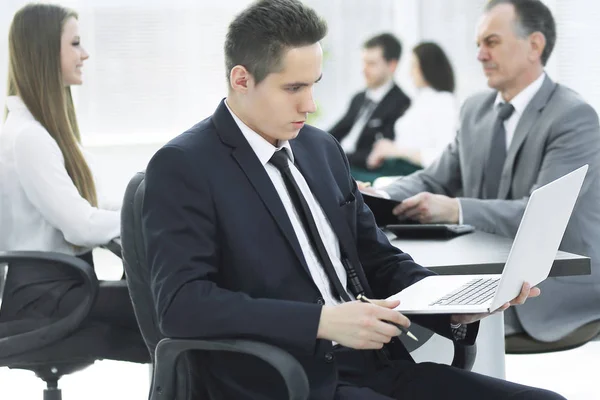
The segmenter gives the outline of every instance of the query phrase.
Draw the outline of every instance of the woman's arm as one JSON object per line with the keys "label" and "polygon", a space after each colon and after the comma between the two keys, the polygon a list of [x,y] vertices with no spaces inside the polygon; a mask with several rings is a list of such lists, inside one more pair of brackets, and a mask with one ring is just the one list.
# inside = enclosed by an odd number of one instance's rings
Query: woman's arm
{"label": "woman's arm", "polygon": [[31,124],[24,127],[15,138],[14,153],[17,172],[20,181],[28,198],[50,224],[63,233],[65,240],[74,245],[84,247],[92,247],[109,242],[113,238],[119,236],[120,230],[120,211],[101,210],[93,206],[81,196],[67,172],[64,163],[64,158],[56,142],[42,126]]}

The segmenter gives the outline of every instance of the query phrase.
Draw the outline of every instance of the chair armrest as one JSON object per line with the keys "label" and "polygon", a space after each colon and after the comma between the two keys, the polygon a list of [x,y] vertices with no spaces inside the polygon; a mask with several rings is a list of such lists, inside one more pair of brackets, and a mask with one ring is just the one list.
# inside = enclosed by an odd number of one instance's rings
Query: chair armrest
{"label": "chair armrest", "polygon": [[150,400],[174,400],[174,392],[176,364],[177,358],[184,352],[190,350],[217,351],[225,351],[249,354],[258,357],[273,366],[281,375],[286,385],[290,400],[307,400],[309,395],[309,384],[305,373],[299,362],[291,355],[282,349],[265,343],[246,340],[205,340],[173,339],[165,338],[158,343],[155,353],[155,364],[152,390]]}
{"label": "chair armrest", "polygon": [[96,299],[98,292],[98,280],[92,267],[87,263],[79,258],[61,253],[32,251],[16,251],[14,252],[0,252],[0,264],[8,264],[9,269],[26,267],[31,269],[37,264],[56,264],[73,269],[79,274],[86,288],[85,292],[87,295],[81,302],[69,315],[41,326],[37,326],[32,330],[0,339],[0,359],[43,347],[66,336],[78,328],[89,313]]}
{"label": "chair armrest", "polygon": [[114,239],[113,239],[109,242],[105,244],[100,246],[100,247],[108,250],[114,254],[116,256],[122,259],[122,247],[121,240],[120,238],[116,238]]}
{"label": "chair armrest", "polygon": [[451,365],[455,367],[469,371],[471,370],[474,364],[476,358],[477,352],[477,347],[475,343],[471,345],[461,343],[457,341],[453,341],[454,347],[454,356]]}

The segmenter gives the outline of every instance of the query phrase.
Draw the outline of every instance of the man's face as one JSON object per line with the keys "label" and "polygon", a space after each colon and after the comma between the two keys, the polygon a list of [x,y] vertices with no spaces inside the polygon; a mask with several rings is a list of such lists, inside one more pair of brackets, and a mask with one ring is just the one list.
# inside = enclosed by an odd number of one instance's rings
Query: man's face
{"label": "man's face", "polygon": [[394,72],[397,64],[397,60],[386,61],[383,55],[383,49],[380,47],[375,47],[373,48],[365,48],[362,53],[363,65],[363,72],[366,82],[368,88],[373,89],[377,88],[384,84],[387,81],[392,78]]}
{"label": "man's face", "polygon": [[519,37],[516,31],[518,24],[513,6],[509,4],[499,4],[481,17],[477,30],[478,59],[481,63],[487,79],[488,86],[501,92],[507,91],[519,87],[521,79],[533,68],[539,67],[539,60],[533,54],[529,39]]}
{"label": "man's face", "polygon": [[313,96],[314,84],[320,80],[322,72],[322,50],[319,42],[312,45],[296,48],[292,48],[286,52],[282,61],[282,69],[278,72],[272,72],[256,86],[253,81],[248,83],[248,89],[244,101],[245,105],[246,123],[257,133],[275,146],[279,140],[289,140],[295,138],[306,121],[308,114],[317,111]]}

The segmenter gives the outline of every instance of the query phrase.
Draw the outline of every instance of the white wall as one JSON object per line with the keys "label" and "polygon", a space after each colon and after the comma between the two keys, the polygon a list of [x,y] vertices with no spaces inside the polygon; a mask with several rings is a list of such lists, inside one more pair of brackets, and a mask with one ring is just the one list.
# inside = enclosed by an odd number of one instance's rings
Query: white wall
{"label": "white wall", "polygon": [[93,146],[87,148],[93,159],[94,174],[99,178],[99,187],[103,189],[103,194],[112,199],[118,200],[122,200],[125,189],[129,181],[135,173],[144,170],[153,154],[162,146],[162,143],[151,144],[104,146]]}
{"label": "white wall", "polygon": [[[84,72],[86,83],[75,91],[84,142],[96,156],[102,180],[109,182],[107,188],[111,194],[121,196],[128,179],[138,170],[144,169],[149,158],[159,146],[191,125],[209,115],[225,92],[221,46],[227,22],[251,0],[220,1],[170,0],[55,0],[80,11],[83,41],[92,54]],[[408,74],[410,49],[420,41],[431,40],[439,43],[448,54],[456,72],[457,96],[461,101],[473,93],[486,88],[484,76],[476,59],[475,27],[486,0],[305,0],[329,22],[329,34],[322,43],[326,54],[323,80],[315,89],[320,112],[315,125],[327,129],[343,114],[352,95],[364,87],[360,57],[362,44],[369,36],[386,31],[396,34],[403,43],[403,55],[396,79],[409,94],[415,92]],[[585,0],[547,0],[558,22],[558,45],[547,68],[553,78],[580,91],[595,107],[600,107],[599,53],[594,51],[594,39],[600,32],[600,25],[596,21],[600,6]],[[0,38],[7,38],[8,26],[14,12],[29,0],[0,0]],[[7,58],[7,40],[0,40],[0,107],[4,104]],[[191,10],[199,19],[180,18],[182,10]],[[209,35],[206,18],[221,26]],[[155,47],[163,53],[148,54]],[[172,28],[186,23],[188,28]],[[138,127],[137,135],[130,134]]]}

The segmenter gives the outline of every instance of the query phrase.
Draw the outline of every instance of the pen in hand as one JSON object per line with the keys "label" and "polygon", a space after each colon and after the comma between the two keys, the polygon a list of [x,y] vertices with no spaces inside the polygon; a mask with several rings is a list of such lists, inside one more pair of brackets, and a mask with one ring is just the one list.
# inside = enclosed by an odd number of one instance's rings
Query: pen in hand
{"label": "pen in hand", "polygon": [[[416,341],[419,339],[406,328],[405,327],[389,321],[384,321],[391,324],[395,326],[412,339]],[[357,296],[357,300],[358,300],[364,303],[374,304],[367,298],[364,295],[360,294]]]}

